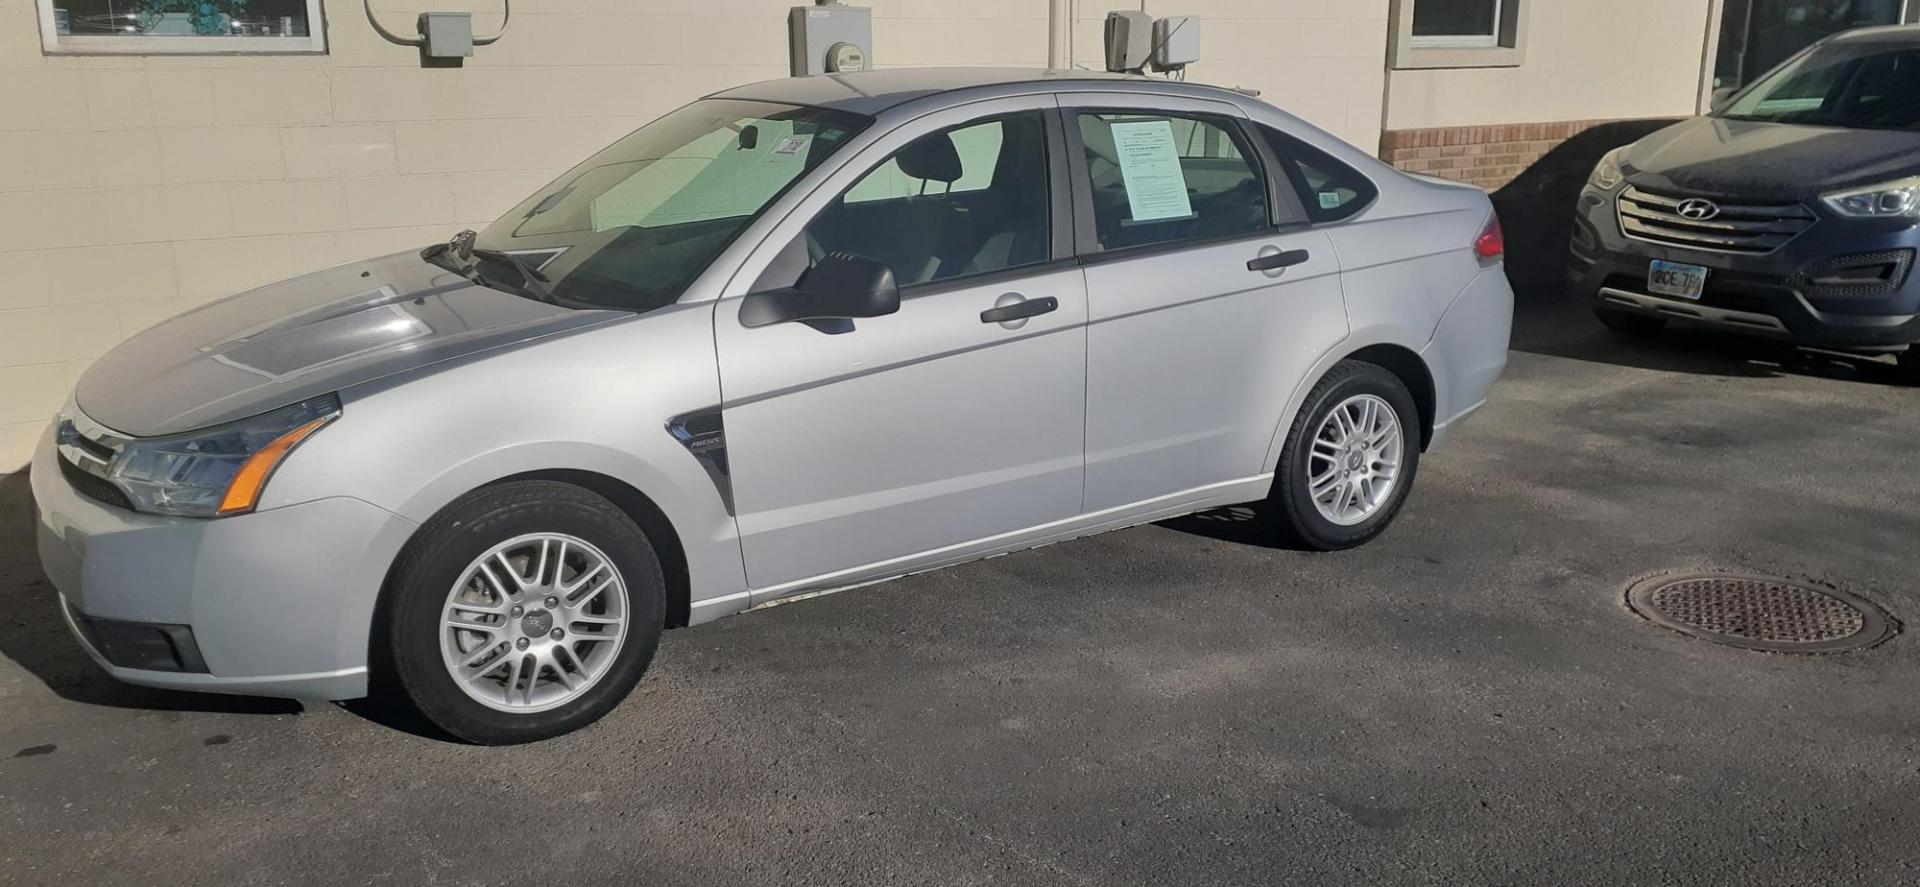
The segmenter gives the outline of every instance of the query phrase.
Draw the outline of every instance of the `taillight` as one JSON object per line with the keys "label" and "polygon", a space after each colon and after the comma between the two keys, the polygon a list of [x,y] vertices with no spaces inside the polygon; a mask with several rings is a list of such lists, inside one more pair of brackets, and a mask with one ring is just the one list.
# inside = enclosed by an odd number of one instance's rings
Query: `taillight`
{"label": "taillight", "polygon": [[1501,258],[1505,252],[1504,235],[1498,216],[1491,218],[1474,243],[1474,252],[1479,259],[1486,260]]}

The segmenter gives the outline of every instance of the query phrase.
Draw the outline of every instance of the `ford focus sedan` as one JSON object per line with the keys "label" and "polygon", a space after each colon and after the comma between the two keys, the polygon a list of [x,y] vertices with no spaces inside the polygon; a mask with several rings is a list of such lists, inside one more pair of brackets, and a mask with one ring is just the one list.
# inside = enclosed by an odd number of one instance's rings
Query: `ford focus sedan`
{"label": "ford focus sedan", "polygon": [[905,70],[766,82],[719,93],[664,116],[588,159],[475,235],[262,287],[197,309],[133,337],[91,367],[34,456],[40,555],[79,643],[117,679],[166,688],[334,699],[386,694],[466,741],[508,744],[554,736],[602,717],[636,685],[666,628],[702,622],[794,595],[833,590],[1233,503],[1268,500],[1279,532],[1307,549],[1352,548],[1382,533],[1407,499],[1422,455],[1483,401],[1504,366],[1512,309],[1498,226],[1481,191],[1407,176],[1270,106],[1231,90],[1081,72]]}
{"label": "ford focus sedan", "polygon": [[1713,114],[1679,123],[1605,156],[1579,199],[1570,271],[1577,291],[1591,300],[1600,319],[1615,330],[1647,334],[1674,320],[1825,349],[1898,354],[1905,375],[1919,381],[1920,281],[1912,273],[1920,243],[1920,26],[1857,30],[1818,43],[1728,100]]}

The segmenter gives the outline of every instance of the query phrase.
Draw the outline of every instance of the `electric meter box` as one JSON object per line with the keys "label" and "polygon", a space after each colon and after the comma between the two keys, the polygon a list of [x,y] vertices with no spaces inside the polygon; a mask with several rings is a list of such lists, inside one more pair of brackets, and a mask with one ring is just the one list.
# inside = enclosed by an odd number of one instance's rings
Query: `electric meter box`
{"label": "electric meter box", "polygon": [[864,70],[871,66],[872,28],[869,8],[830,4],[791,8],[789,14],[790,70],[793,77]]}
{"label": "electric meter box", "polygon": [[1153,63],[1156,70],[1164,71],[1179,70],[1201,59],[1201,19],[1196,16],[1171,16],[1156,20],[1153,25],[1154,58]]}
{"label": "electric meter box", "polygon": [[1118,73],[1135,73],[1144,70],[1149,62],[1153,47],[1153,19],[1144,12],[1130,11],[1114,11],[1108,13],[1105,24],[1106,71]]}

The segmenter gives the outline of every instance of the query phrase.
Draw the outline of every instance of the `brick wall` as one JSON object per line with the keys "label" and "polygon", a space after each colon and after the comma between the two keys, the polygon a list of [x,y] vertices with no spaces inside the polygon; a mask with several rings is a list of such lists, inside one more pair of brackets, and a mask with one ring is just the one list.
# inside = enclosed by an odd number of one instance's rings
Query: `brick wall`
{"label": "brick wall", "polygon": [[1541,123],[1451,127],[1382,132],[1380,157],[1400,169],[1471,183],[1493,192],[1504,187],[1539,162],[1563,142],[1590,129],[1617,122],[1605,120],[1588,120]]}

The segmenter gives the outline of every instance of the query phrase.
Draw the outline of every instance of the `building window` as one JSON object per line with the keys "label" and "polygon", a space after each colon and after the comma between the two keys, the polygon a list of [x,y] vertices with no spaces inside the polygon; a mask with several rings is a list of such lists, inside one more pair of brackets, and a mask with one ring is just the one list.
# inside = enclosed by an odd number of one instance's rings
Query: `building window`
{"label": "building window", "polygon": [[1518,66],[1522,62],[1529,0],[1392,0],[1392,61],[1396,69]]}
{"label": "building window", "polygon": [[1415,46],[1489,47],[1498,45],[1500,13],[1504,0],[1417,0],[1412,16],[1411,35]]}
{"label": "building window", "polygon": [[136,54],[203,53],[320,52],[326,48],[319,0],[38,0],[43,47],[50,53],[129,53]]}

